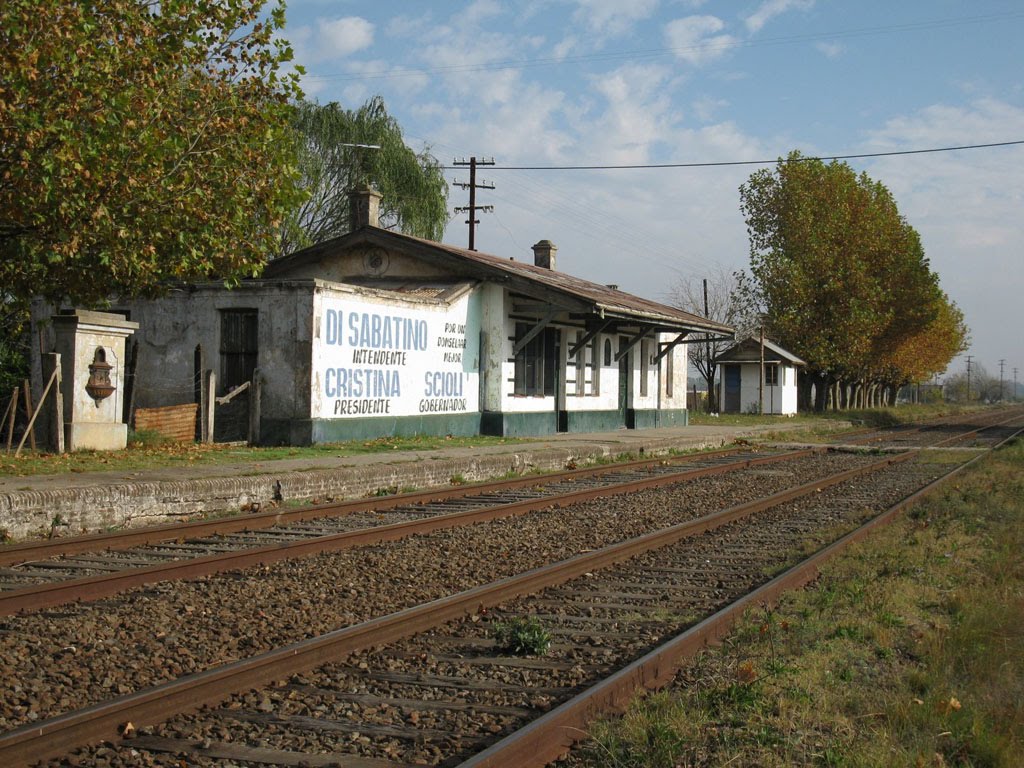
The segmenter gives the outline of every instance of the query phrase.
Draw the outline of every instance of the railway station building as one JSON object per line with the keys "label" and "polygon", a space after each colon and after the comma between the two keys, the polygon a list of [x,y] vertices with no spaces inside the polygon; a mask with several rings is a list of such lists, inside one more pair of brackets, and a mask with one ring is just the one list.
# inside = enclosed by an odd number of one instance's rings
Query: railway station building
{"label": "railway station building", "polygon": [[529,264],[389,231],[377,226],[379,194],[367,189],[352,197],[353,229],[348,234],[271,261],[261,276],[229,289],[217,282],[181,285],[160,298],[114,303],[113,310],[137,325],[138,364],[134,376],[134,405],[143,409],[192,401],[198,347],[215,375],[218,396],[256,377],[260,381],[259,443],[298,445],[411,434],[524,436],[686,424],[687,340],[732,337],[731,327],[556,270],[556,246],[545,239],[535,244]]}

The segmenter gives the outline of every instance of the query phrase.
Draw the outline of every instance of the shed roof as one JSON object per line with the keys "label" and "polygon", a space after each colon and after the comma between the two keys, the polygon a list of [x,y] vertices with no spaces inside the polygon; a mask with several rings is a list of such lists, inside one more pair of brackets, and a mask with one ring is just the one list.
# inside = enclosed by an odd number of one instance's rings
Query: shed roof
{"label": "shed roof", "polygon": [[732,337],[733,328],[682,310],[639,297],[564,273],[530,264],[373,227],[363,227],[345,235],[271,261],[264,270],[263,278],[287,277],[293,269],[307,266],[358,246],[369,245],[400,251],[445,267],[453,272],[504,284],[512,291],[547,302],[554,308],[612,319],[649,324],[658,329],[674,331],[706,332],[718,337]]}
{"label": "shed roof", "polygon": [[[759,362],[761,358],[760,340],[752,337],[747,337],[738,341],[715,358],[716,362]],[[795,366],[803,366],[807,363],[787,350],[766,338],[763,343],[765,351],[764,360],[768,363],[785,363]]]}

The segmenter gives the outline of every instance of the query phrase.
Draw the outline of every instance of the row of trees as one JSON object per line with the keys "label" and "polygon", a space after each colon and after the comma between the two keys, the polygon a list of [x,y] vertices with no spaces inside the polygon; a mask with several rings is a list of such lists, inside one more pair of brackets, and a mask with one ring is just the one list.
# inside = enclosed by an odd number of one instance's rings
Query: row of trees
{"label": "row of trees", "polygon": [[[763,325],[767,335],[805,360],[808,365],[801,378],[801,407],[810,407],[813,391],[815,409],[871,406],[894,402],[897,390],[907,383],[926,380],[945,370],[949,362],[967,347],[968,333],[962,312],[939,287],[938,276],[932,271],[917,232],[902,217],[888,188],[840,161],[828,163],[793,152],[771,169],[756,171],[740,189],[741,210],[746,221],[750,242],[750,272],[717,277],[718,305],[726,310],[713,318],[735,325],[743,336]],[[695,348],[697,365],[713,385],[714,368],[707,349]],[[676,300],[689,309],[699,309],[691,284],[684,284]]]}
{"label": "row of trees", "polygon": [[902,217],[888,188],[864,174],[857,175],[847,163],[807,158],[794,151],[774,168],[757,171],[740,189],[741,208],[746,220],[750,242],[751,274],[769,335],[808,362],[803,393],[806,405],[812,383],[816,394],[815,408],[822,411],[829,391],[835,407],[864,407],[894,400],[899,386],[940,373],[967,344],[967,332],[962,313],[940,288],[937,275],[931,270],[917,232]]}

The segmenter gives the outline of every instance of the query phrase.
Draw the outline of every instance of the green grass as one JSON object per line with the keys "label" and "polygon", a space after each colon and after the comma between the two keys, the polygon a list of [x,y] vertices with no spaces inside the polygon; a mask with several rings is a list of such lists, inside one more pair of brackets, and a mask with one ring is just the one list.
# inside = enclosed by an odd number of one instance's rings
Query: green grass
{"label": "green grass", "polygon": [[599,768],[720,765],[741,766],[1017,766],[1024,749],[1024,442],[1017,441],[893,524],[828,565],[813,587],[786,595],[778,607],[751,610],[719,649],[706,650],[680,672],[672,689],[635,702],[624,717],[595,724],[591,739],[569,763]]}
{"label": "green grass", "polygon": [[234,445],[205,445],[194,443],[177,443],[165,440],[155,433],[131,433],[128,448],[118,451],[79,451],[63,454],[34,453],[25,451],[17,458],[12,454],[0,455],[0,475],[21,476],[69,472],[126,471],[168,467],[206,466],[308,458],[342,457],[373,453],[387,453],[401,451],[425,451],[456,447],[477,447],[526,442],[520,439],[482,436],[463,437],[441,436],[419,436],[350,441],[305,447],[253,447]]}

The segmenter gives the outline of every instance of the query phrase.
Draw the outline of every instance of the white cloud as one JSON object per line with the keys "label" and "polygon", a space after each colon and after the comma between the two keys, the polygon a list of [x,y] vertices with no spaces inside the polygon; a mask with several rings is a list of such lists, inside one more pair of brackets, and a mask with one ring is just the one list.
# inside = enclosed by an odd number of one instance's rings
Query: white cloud
{"label": "white cloud", "polygon": [[402,15],[392,16],[388,21],[386,27],[387,34],[393,37],[402,38],[406,38],[413,37],[421,33],[429,27],[432,22],[430,14],[427,13],[421,16],[412,16]]}
{"label": "white cloud", "polygon": [[725,23],[719,18],[712,16],[689,16],[668,22],[665,28],[665,35],[669,45],[673,49],[676,56],[695,66],[720,58],[733,46],[738,42],[737,38],[727,34],[719,34],[725,27]]}
{"label": "white cloud", "polygon": [[319,45],[320,56],[325,59],[342,58],[369,47],[373,43],[374,31],[374,25],[365,19],[358,17],[345,17],[331,20],[320,20],[318,27],[317,41]]}
{"label": "white cloud", "polygon": [[584,143],[602,164],[633,164],[647,162],[654,145],[671,135],[672,127],[679,118],[674,114],[671,100],[665,88],[668,72],[659,65],[627,64],[608,74],[592,78],[593,89],[606,99],[606,109],[596,122],[596,128]]}
{"label": "white cloud", "polygon": [[375,27],[372,23],[359,17],[343,17],[335,19],[318,18],[314,26],[289,27],[287,38],[294,46],[296,63],[303,64],[327,61],[344,58],[373,45]]}
{"label": "white cloud", "polygon": [[807,10],[814,6],[814,0],[765,0],[754,13],[744,19],[747,29],[752,33],[759,32],[771,19],[791,10]]}
{"label": "white cloud", "polygon": [[651,16],[658,6],[658,0],[630,0],[625,2],[621,0],[575,0],[577,8],[573,15],[573,19],[577,24],[581,24],[593,33],[606,38],[623,35],[631,29],[635,23]]}
{"label": "white cloud", "polygon": [[729,106],[729,102],[725,100],[704,96],[693,101],[692,106],[694,112],[700,121],[704,123],[711,122],[717,113]]}
{"label": "white cloud", "polygon": [[839,43],[833,42],[817,42],[814,46],[817,50],[829,59],[835,59],[842,55],[846,50],[845,46]]}

